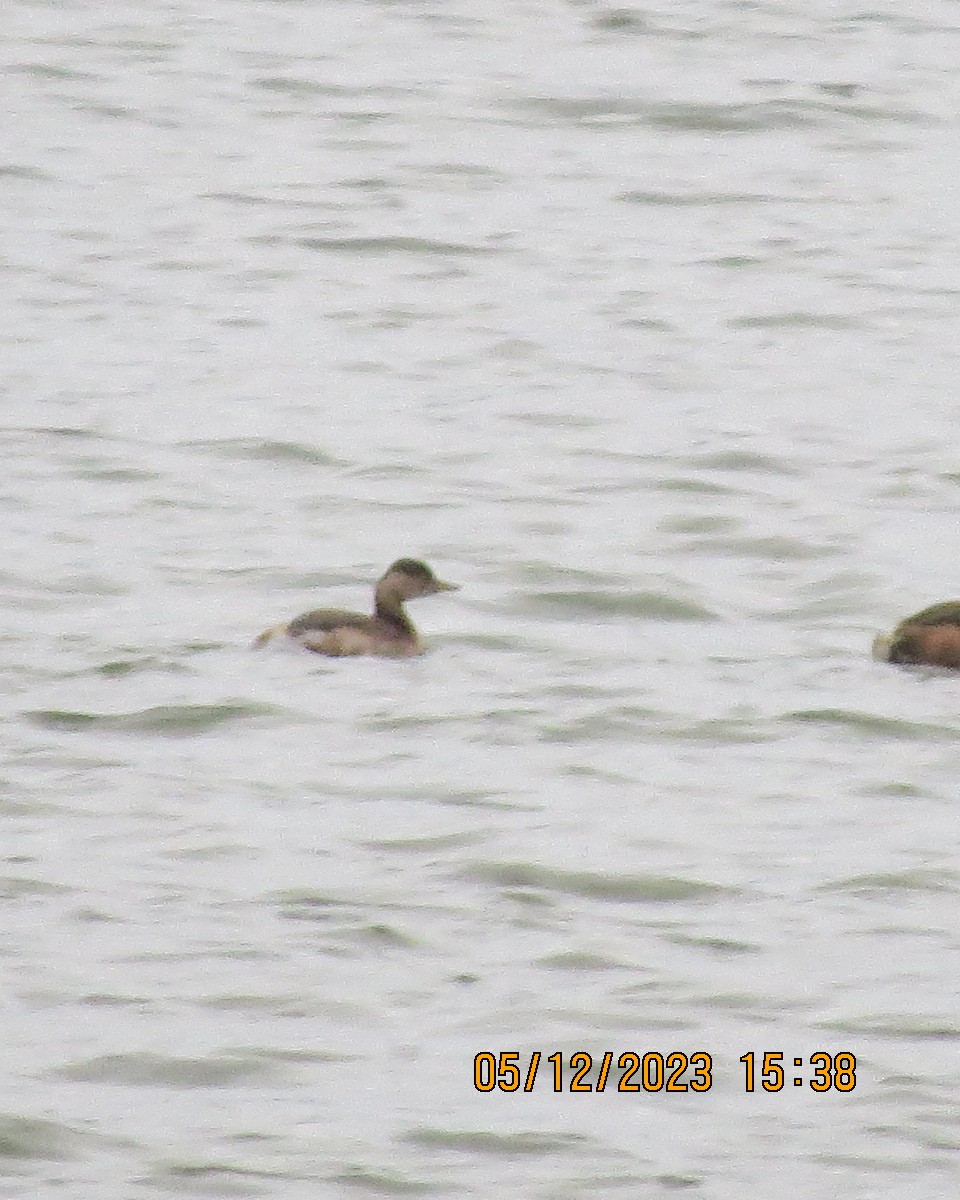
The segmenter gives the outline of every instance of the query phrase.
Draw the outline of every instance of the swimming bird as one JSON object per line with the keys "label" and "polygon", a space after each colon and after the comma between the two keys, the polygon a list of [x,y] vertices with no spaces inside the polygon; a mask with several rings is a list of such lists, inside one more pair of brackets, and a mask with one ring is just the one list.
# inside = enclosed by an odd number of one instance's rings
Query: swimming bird
{"label": "swimming bird", "polygon": [[288,623],[267,630],[254,641],[254,648],[265,646],[274,636],[284,636],[311,651],[330,656],[378,655],[399,657],[421,654],[425,648],[419,634],[404,610],[404,602],[426,595],[458,590],[459,586],[439,580],[425,563],[409,558],[401,558],[394,562],[376,584],[374,614],[370,616],[338,609],[318,609],[304,613]]}
{"label": "swimming bird", "polygon": [[873,642],[873,656],[880,660],[902,665],[928,665],[960,669],[960,601],[948,601],[933,605],[901,621],[890,634],[879,634]]}

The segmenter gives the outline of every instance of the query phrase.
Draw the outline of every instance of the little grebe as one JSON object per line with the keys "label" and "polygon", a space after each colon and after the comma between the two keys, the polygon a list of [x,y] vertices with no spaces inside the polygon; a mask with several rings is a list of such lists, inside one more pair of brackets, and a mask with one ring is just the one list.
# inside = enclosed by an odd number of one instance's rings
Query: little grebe
{"label": "little grebe", "polygon": [[901,621],[890,635],[879,634],[873,641],[873,654],[875,658],[901,665],[928,665],[960,669],[960,601],[947,601],[929,607]]}
{"label": "little grebe", "polygon": [[311,651],[330,656],[374,655],[391,656],[409,656],[423,653],[424,645],[404,609],[404,601],[441,592],[457,590],[459,586],[439,580],[425,563],[408,558],[401,558],[392,564],[375,587],[375,611],[373,616],[333,609],[319,609],[305,613],[286,624],[268,629],[255,640],[254,647],[262,647],[274,636],[285,636]]}

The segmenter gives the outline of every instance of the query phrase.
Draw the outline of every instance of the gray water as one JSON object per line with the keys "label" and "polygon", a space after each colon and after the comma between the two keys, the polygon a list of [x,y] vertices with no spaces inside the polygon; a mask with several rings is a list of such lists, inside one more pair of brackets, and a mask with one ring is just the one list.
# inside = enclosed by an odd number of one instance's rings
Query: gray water
{"label": "gray water", "polygon": [[[960,8],[947,2],[811,3],[367,2],[19,3],[4,11],[0,166],[4,559],[0,573],[3,1064],[0,1080],[0,1196],[21,1198],[501,1196],[559,1200],[671,1196],[946,1197],[958,1183],[959,680],[871,662],[871,637],[913,609],[957,594]],[[463,589],[414,609],[432,651],[419,661],[337,660],[247,648],[261,628],[317,604],[366,608],[373,579],[399,554],[421,557]],[[710,1053],[714,1086],[700,1093],[598,1090],[603,1053]],[[474,1090],[475,1054],[543,1055],[532,1091]],[[855,1054],[856,1089],[815,1093],[811,1054]],[[594,1054],[589,1095],[553,1090],[547,1055]],[[785,1089],[747,1092],[741,1055],[783,1052]]]}

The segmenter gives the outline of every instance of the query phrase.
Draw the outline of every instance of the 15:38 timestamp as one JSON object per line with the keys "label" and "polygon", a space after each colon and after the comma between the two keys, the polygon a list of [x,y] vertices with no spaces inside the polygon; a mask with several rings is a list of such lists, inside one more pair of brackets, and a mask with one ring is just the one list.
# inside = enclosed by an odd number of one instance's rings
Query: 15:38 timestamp
{"label": "15:38 timestamp", "polygon": [[[754,1092],[758,1079],[762,1089],[768,1092],[778,1092],[783,1089],[789,1077],[794,1087],[809,1086],[814,1092],[825,1092],[831,1089],[840,1092],[850,1092],[856,1087],[856,1058],[852,1053],[843,1051],[832,1055],[824,1051],[815,1052],[806,1059],[799,1057],[792,1058],[792,1065],[795,1071],[792,1077],[787,1075],[783,1062],[785,1056],[783,1052],[764,1051],[761,1056],[751,1051],[741,1056],[739,1060],[745,1066],[745,1091]],[[813,1073],[808,1078],[802,1073],[808,1069]]]}

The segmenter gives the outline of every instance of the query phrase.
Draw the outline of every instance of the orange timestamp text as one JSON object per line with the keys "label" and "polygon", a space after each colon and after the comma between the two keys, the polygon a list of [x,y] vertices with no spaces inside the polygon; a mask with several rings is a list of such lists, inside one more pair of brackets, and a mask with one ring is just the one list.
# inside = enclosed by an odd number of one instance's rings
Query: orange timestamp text
{"label": "orange timestamp text", "polygon": [[[608,1090],[625,1093],[705,1093],[714,1086],[714,1056],[706,1051],[625,1051],[618,1053],[608,1050],[597,1056],[581,1050],[565,1057],[560,1051],[548,1054],[536,1050],[522,1056],[520,1051],[481,1051],[473,1057],[473,1085],[478,1092],[532,1092],[538,1081],[555,1092],[600,1093]],[[856,1086],[856,1057],[851,1053],[818,1051],[806,1057],[792,1057],[795,1074],[789,1075],[783,1060],[791,1058],[782,1051],[748,1051],[739,1060],[744,1066],[744,1091],[754,1092],[758,1085],[766,1092],[780,1092],[789,1081],[795,1087],[808,1086],[813,1092],[851,1092]]]}

